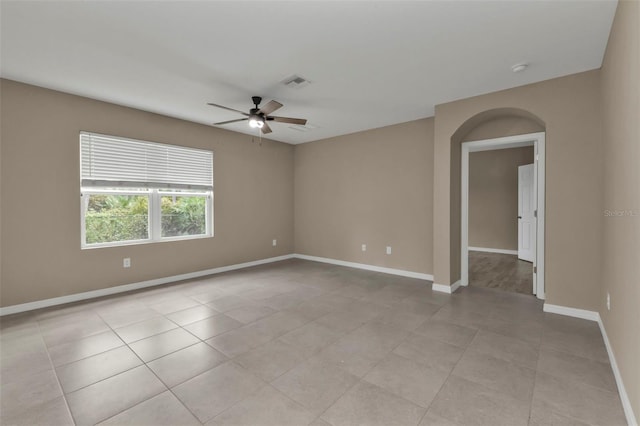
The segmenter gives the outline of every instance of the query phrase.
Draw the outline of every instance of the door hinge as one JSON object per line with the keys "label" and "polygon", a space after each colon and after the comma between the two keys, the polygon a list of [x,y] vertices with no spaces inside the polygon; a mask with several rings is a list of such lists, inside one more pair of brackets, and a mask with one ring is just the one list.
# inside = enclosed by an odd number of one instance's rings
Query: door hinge
{"label": "door hinge", "polygon": [[538,218],[537,217],[537,210],[534,210],[534,217]]}
{"label": "door hinge", "polygon": [[534,266],[533,268],[533,272],[534,274],[537,273],[537,266]]}
{"label": "door hinge", "polygon": [[536,154],[536,161],[540,160],[539,159],[539,154]]}

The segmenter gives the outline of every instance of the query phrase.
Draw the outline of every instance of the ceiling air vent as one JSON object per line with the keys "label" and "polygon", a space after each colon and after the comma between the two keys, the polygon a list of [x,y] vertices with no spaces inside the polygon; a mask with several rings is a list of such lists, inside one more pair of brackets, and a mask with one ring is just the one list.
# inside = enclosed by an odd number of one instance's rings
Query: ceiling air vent
{"label": "ceiling air vent", "polygon": [[299,89],[303,88],[307,86],[311,83],[310,81],[302,77],[297,75],[294,75],[289,77],[282,81],[283,84],[287,87],[295,89]]}

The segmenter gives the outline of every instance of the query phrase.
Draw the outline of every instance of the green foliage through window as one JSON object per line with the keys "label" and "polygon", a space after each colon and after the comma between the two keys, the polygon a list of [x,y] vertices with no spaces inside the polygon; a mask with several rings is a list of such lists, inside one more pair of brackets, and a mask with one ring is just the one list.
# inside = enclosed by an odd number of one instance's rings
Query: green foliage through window
{"label": "green foliage through window", "polygon": [[158,241],[163,238],[198,236],[207,235],[207,214],[210,201],[205,193],[197,193],[179,192],[171,193],[154,190],[137,194],[102,193],[88,192],[84,195],[85,244],[90,245],[141,240],[147,240]]}
{"label": "green foliage through window", "polygon": [[169,237],[195,235],[201,235],[206,233],[206,198],[202,196],[192,196],[162,195],[161,200],[162,224],[162,237]]}
{"label": "green foliage through window", "polygon": [[148,219],[149,211],[148,207],[149,199],[148,195],[125,195],[93,194],[89,196],[87,209],[85,215],[85,227],[86,243],[91,244],[148,239]]}

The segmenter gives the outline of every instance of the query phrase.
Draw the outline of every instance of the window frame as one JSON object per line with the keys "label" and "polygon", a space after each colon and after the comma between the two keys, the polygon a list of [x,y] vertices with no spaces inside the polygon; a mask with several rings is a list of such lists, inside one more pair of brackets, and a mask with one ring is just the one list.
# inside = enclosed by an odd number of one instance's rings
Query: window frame
{"label": "window frame", "polygon": [[[142,140],[85,131],[79,131],[79,161],[81,224],[81,249],[89,249],[197,239],[214,237],[214,154],[211,149],[207,149]],[[85,196],[108,194],[128,196],[144,195],[148,196],[148,238],[142,239],[87,244],[86,216],[88,203]],[[161,197],[166,195],[188,197],[205,197],[205,234],[162,237],[162,208]]]}
{"label": "window frame", "polygon": [[[172,189],[147,188],[147,189],[125,188],[121,189],[93,187],[81,187],[81,249],[89,249],[135,245],[210,238],[214,237],[213,204],[213,190],[183,191]],[[149,238],[144,239],[87,244],[86,237],[85,196],[98,195],[106,195],[104,194],[134,196],[146,195],[148,199],[148,232]],[[205,233],[194,235],[162,237],[162,222],[161,197],[168,195],[199,197],[205,197]]]}

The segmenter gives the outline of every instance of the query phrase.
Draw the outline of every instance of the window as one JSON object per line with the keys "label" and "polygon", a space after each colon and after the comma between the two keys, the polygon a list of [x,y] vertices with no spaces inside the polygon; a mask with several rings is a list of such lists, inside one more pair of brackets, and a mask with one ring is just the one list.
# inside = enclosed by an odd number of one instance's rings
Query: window
{"label": "window", "polygon": [[209,151],[103,135],[81,132],[80,137],[82,221],[82,248],[89,248],[166,241],[213,236],[213,153]]}

